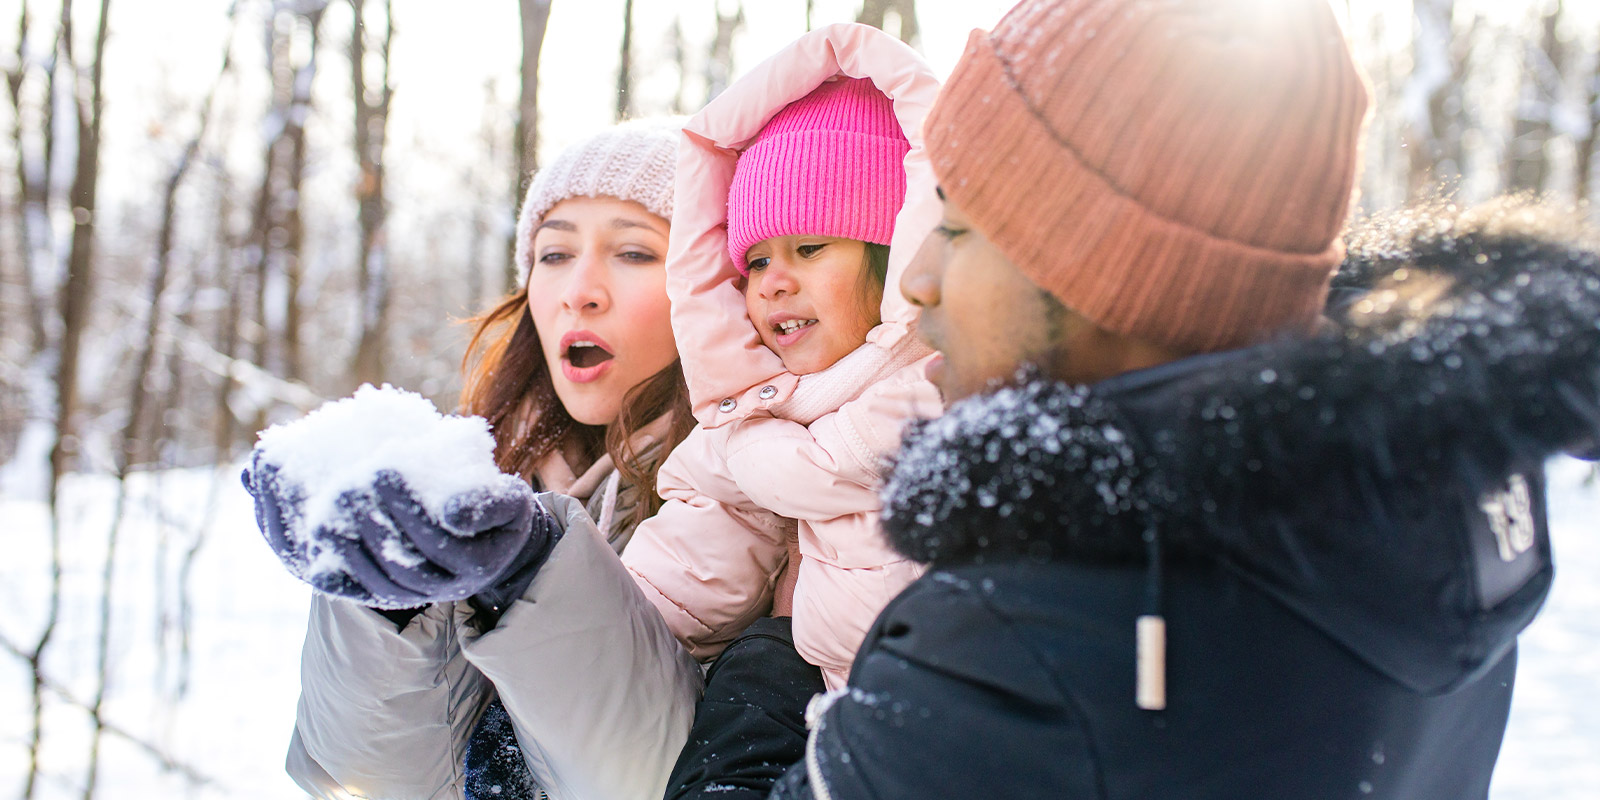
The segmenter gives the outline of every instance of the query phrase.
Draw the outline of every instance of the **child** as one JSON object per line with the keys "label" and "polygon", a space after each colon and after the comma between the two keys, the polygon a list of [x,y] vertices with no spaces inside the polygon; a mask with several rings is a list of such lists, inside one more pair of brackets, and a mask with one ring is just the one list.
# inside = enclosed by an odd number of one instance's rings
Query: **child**
{"label": "child", "polygon": [[[905,421],[939,413],[938,393],[922,374],[929,350],[909,335],[915,312],[895,291],[884,292],[931,224],[932,186],[914,133],[938,85],[914,51],[877,30],[842,24],[810,33],[732,86],[687,124],[668,268],[673,324],[700,427],[663,464],[658,483],[666,503],[656,517],[642,524],[623,560],[674,631],[698,658],[709,658],[763,615],[793,616],[794,645],[804,659],[820,668],[829,687],[841,686],[866,629],[888,601],[920,573],[920,567],[890,551],[877,529],[878,485]],[[909,178],[920,201],[900,217],[909,234],[889,256]]]}

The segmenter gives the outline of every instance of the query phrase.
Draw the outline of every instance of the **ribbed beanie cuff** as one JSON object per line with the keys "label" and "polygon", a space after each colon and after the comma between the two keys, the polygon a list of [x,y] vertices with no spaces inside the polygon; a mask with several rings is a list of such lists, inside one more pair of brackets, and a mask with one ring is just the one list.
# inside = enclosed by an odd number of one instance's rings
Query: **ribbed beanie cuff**
{"label": "ribbed beanie cuff", "polygon": [[790,235],[816,235],[853,239],[886,245],[891,241],[895,218],[904,200],[906,183],[903,161],[910,148],[889,101],[867,78],[830,81],[779,112],[740,155],[728,197],[729,256],[742,274],[746,272],[745,253],[756,243],[772,237]]}
{"label": "ribbed beanie cuff", "polygon": [[518,286],[526,285],[531,262],[531,241],[537,225],[554,205],[572,197],[609,197],[638,203],[649,212],[670,221],[672,217],[677,150],[684,118],[632,120],[603,130],[567,147],[549,164],[534,175],[518,215],[514,261],[518,271]]}
{"label": "ribbed beanie cuff", "polygon": [[[1312,325],[1322,309],[1332,272],[1344,254],[1340,233],[1350,208],[1368,92],[1325,0],[1274,0],[1266,21],[1229,33],[1227,11],[1249,5],[1238,0],[1184,0],[1156,4],[1129,0],[1024,0],[991,34],[977,30],[924,125],[928,151],[943,190],[1026,276],[1102,328],[1191,352],[1230,348]],[[1237,48],[1230,61],[1219,56],[1225,48]]]}

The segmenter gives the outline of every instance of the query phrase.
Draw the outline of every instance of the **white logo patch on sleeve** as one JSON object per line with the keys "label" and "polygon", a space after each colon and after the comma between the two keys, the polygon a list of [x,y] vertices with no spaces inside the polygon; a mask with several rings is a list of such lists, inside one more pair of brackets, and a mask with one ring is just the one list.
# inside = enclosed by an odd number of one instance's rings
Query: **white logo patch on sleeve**
{"label": "white logo patch on sleeve", "polygon": [[1488,493],[1480,498],[1479,507],[1487,517],[1490,529],[1496,540],[1500,558],[1509,564],[1534,546],[1536,533],[1530,488],[1525,478],[1520,474],[1513,474],[1510,479],[1506,490]]}

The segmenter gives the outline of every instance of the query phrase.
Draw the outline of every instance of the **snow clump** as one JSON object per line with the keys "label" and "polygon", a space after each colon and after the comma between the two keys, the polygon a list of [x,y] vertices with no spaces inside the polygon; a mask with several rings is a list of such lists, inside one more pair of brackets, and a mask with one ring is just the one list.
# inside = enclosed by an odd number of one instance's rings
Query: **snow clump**
{"label": "snow clump", "polygon": [[398,473],[431,518],[442,521],[450,498],[497,484],[502,477],[494,459],[494,440],[484,418],[440,414],[430,401],[420,395],[385,384],[381,389],[365,384],[349,398],[329,402],[299,420],[273,426],[260,433],[258,448],[261,460],[278,468],[280,479],[305,490],[302,515],[292,525],[302,537],[320,528],[341,528],[338,498],[344,492],[369,490],[381,469]]}

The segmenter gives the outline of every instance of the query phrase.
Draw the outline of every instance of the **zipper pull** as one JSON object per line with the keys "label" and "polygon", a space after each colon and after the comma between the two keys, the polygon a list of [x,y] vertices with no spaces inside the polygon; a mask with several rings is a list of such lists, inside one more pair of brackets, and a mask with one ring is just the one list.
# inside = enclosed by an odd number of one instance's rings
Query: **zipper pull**
{"label": "zipper pull", "polygon": [[1136,621],[1136,667],[1137,677],[1136,702],[1139,708],[1145,710],[1164,710],[1166,706],[1165,658],[1166,654],[1166,634],[1164,617],[1157,615],[1141,615]]}

